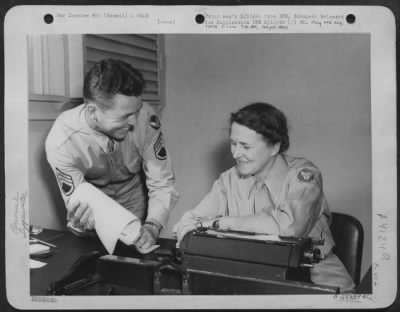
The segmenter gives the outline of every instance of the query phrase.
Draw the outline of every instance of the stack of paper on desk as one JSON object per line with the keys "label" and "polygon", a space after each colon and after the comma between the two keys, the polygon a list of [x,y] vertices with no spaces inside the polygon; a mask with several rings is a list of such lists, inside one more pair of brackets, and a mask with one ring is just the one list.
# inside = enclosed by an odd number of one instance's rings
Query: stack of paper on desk
{"label": "stack of paper on desk", "polygon": [[[31,257],[47,257],[51,252],[51,250],[49,246],[39,243],[32,243],[37,239],[32,239],[30,244],[29,247],[29,252]],[[31,259],[29,259],[30,267],[32,269],[40,268],[46,265],[46,263],[39,261]]]}

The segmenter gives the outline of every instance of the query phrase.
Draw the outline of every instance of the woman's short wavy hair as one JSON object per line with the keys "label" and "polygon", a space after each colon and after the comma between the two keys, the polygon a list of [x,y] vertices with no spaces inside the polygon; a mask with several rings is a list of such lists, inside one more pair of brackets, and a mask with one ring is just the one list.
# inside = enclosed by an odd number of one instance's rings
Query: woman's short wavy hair
{"label": "woman's short wavy hair", "polygon": [[289,139],[287,121],[285,114],[271,104],[262,102],[256,102],[248,105],[231,114],[230,121],[231,126],[235,122],[248,128],[251,129],[260,134],[266,139],[268,144],[275,144],[280,143],[280,148],[279,153],[283,153],[287,151],[289,147]]}

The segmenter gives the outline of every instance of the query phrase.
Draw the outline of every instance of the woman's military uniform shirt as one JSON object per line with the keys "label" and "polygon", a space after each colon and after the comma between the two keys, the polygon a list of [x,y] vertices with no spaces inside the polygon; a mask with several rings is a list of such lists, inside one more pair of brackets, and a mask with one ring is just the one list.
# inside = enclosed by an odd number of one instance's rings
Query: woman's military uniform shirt
{"label": "woman's military uniform shirt", "polygon": [[311,279],[316,283],[338,286],[344,289],[352,289],[354,285],[344,266],[336,256],[331,253],[334,243],[329,227],[331,216],[323,191],[322,177],[318,168],[311,162],[305,159],[278,154],[275,158],[267,179],[261,182],[254,176],[243,177],[239,175],[235,167],[228,170],[220,175],[219,179],[215,181],[212,189],[194,209],[185,213],[180,222],[184,223],[199,217],[234,216],[247,216],[262,213],[269,216],[268,221],[269,226],[263,232],[267,234],[274,234],[282,236],[309,237],[320,238],[321,234],[325,241],[323,246],[318,246],[324,256],[334,256],[326,262],[322,261],[315,265],[311,273]]}
{"label": "woman's military uniform shirt", "polygon": [[[128,132],[127,136],[121,141],[112,141],[106,136],[90,128],[85,118],[85,105],[81,105],[63,113],[56,120],[46,140],[46,150],[47,158],[55,174],[64,201],[68,200],[78,185],[86,181],[94,185],[133,213],[137,217],[143,221],[147,215],[147,220],[154,220],[165,226],[170,211],[177,201],[178,196],[171,161],[161,131],[161,124],[152,107],[148,103],[143,103],[143,107],[138,114],[134,130]],[[141,172],[142,168],[145,176],[145,182]]]}

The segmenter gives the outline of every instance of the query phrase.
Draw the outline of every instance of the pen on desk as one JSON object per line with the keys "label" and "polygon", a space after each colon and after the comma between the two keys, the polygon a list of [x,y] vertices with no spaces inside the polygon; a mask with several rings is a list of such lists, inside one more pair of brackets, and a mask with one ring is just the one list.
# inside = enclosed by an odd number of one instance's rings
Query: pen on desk
{"label": "pen on desk", "polygon": [[50,247],[57,248],[57,246],[47,242],[41,240],[36,238],[32,238],[34,239],[30,239],[30,242],[34,243],[36,242],[46,245]]}

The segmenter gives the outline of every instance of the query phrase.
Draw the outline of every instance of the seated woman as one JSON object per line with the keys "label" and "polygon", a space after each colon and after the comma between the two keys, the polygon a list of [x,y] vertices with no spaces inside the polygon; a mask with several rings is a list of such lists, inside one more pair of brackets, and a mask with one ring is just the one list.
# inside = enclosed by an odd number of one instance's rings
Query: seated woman
{"label": "seated woman", "polygon": [[267,103],[253,103],[232,114],[230,120],[230,138],[231,152],[236,163],[234,167],[222,173],[210,191],[194,209],[185,213],[174,228],[179,243],[186,233],[195,229],[199,221],[210,220],[222,230],[236,230],[296,237],[320,237],[322,232],[325,243],[320,247],[323,259],[311,269],[310,276],[312,283],[340,287],[342,293],[354,291],[354,283],[340,260],[332,251],[334,243],[329,227],[331,215],[324,195],[321,172],[313,163],[305,159],[291,157],[285,154],[289,146],[289,138],[286,117],[280,110]]}

